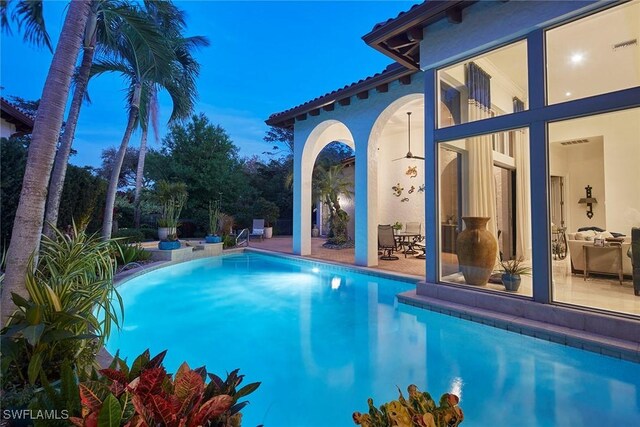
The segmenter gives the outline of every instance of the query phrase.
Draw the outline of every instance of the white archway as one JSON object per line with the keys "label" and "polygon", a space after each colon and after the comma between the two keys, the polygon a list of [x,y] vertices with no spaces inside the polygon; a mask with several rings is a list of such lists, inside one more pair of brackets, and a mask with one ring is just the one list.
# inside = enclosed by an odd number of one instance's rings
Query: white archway
{"label": "white archway", "polygon": [[337,120],[327,120],[318,124],[309,134],[301,148],[295,147],[294,166],[294,224],[293,253],[300,255],[311,255],[311,235],[312,177],[315,160],[322,149],[331,142],[340,141],[355,150],[355,142],[351,132],[344,123]]}
{"label": "white archway", "polygon": [[[414,155],[424,156],[424,93],[418,92],[400,97],[387,106],[378,116],[372,126],[367,143],[366,176],[366,200],[367,230],[366,241],[366,256],[368,265],[377,265],[378,259],[377,236],[377,225],[380,221],[379,208],[379,164],[381,159],[379,154],[380,142],[384,132],[389,130],[389,125],[401,127],[406,135],[406,120],[405,111],[412,111],[412,129],[419,128],[420,132],[412,132],[412,151]],[[400,152],[406,153],[406,140],[402,139],[399,143]],[[356,262],[358,263],[358,252],[356,252]],[[356,239],[356,248],[359,243]],[[358,158],[355,159],[358,165]],[[421,216],[424,218],[424,211]]]}

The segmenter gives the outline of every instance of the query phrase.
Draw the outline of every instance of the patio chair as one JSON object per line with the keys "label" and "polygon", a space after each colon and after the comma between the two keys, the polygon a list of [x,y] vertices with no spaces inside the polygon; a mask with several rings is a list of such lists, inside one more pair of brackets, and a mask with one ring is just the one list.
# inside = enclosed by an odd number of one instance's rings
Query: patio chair
{"label": "patio chair", "polygon": [[263,219],[254,219],[253,222],[251,233],[249,234],[249,238],[254,237],[259,237],[261,241],[264,239],[264,234],[265,220]]}
{"label": "patio chair", "polygon": [[384,251],[384,254],[379,259],[386,260],[399,260],[399,256],[392,255],[397,248],[393,228],[389,225],[378,225],[378,247]]}

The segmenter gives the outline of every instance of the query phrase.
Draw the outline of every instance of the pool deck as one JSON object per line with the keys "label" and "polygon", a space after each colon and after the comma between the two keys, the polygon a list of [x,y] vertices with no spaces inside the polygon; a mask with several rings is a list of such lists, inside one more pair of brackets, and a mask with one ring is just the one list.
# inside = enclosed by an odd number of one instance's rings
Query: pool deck
{"label": "pool deck", "polygon": [[[398,295],[399,302],[549,341],[574,347],[612,357],[640,363],[640,322],[634,319],[617,317],[597,312],[590,312],[562,306],[538,303],[527,298],[507,296],[494,292],[484,292],[457,286],[440,286],[425,282],[425,264],[423,260],[401,254],[398,261],[381,261],[378,267],[364,267],[354,266],[354,249],[333,250],[321,247],[325,240],[321,238],[312,238],[312,255],[301,257],[293,254],[291,237],[277,237],[270,239],[251,241],[248,250],[301,259],[306,262],[321,261],[330,263],[339,267],[374,275],[393,278],[416,283],[416,289]],[[117,274],[117,285],[130,279],[155,269],[176,263],[155,262]],[[223,252],[244,251],[244,247]]]}

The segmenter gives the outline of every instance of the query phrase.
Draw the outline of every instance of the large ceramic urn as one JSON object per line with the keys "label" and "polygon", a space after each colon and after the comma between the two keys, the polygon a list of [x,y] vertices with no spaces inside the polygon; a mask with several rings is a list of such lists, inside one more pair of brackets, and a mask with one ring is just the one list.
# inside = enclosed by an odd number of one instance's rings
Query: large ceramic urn
{"label": "large ceramic urn", "polygon": [[456,240],[457,255],[461,272],[462,272],[467,284],[479,286],[486,285],[494,269],[497,253],[497,241],[491,232],[487,229],[486,225],[490,219],[489,217],[462,217],[466,227],[458,236]]}

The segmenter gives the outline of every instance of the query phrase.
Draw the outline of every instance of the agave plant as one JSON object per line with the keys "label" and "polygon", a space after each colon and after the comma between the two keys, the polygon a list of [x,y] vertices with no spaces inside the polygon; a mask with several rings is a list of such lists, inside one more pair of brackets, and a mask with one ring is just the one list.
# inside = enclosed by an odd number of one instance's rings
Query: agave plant
{"label": "agave plant", "polygon": [[458,396],[448,393],[442,394],[438,406],[428,392],[421,392],[415,385],[411,385],[407,388],[409,395],[408,401],[403,395],[402,391],[398,389],[399,395],[398,399],[382,405],[379,409],[374,406],[372,398],[368,399],[369,413],[354,412],[352,417],[355,424],[365,427],[390,427],[394,426],[417,427],[456,427],[464,420],[462,409],[458,406],[459,400]]}
{"label": "agave plant", "polygon": [[[94,426],[99,425],[118,426],[122,425],[151,426],[163,425],[168,427],[208,425],[222,427],[230,427],[239,426],[241,421],[240,411],[248,402],[237,403],[239,399],[253,392],[259,387],[260,383],[253,383],[237,389],[243,378],[236,370],[229,374],[226,381],[213,374],[207,374],[205,367],[192,370],[186,362],[182,364],[174,376],[168,375],[162,364],[166,350],[151,359],[148,349],[132,363],[131,370],[117,355],[109,368],[99,371],[101,377],[80,384],[79,389],[82,408],[82,416],[69,418],[75,426]],[[210,382],[206,383],[208,377]]]}

